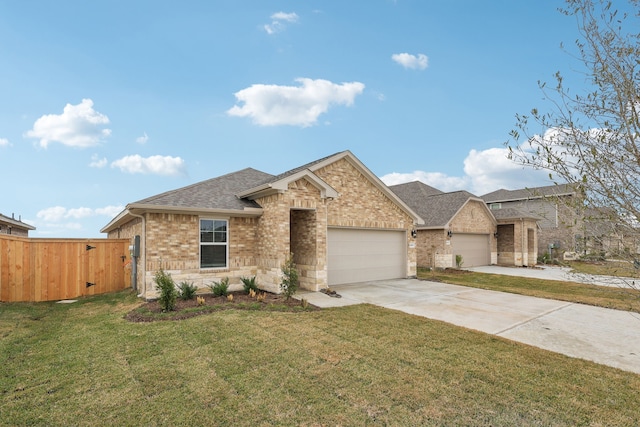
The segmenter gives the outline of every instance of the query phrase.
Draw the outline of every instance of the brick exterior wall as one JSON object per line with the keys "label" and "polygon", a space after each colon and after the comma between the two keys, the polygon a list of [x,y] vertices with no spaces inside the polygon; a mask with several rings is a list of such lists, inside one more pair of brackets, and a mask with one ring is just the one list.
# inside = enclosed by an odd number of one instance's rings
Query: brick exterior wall
{"label": "brick exterior wall", "polygon": [[442,258],[443,254],[450,262],[451,256],[450,249],[447,257],[445,247],[447,239],[446,232],[442,229],[435,230],[418,230],[416,241],[417,251],[417,266],[423,268],[434,268],[442,264]]}
{"label": "brick exterior wall", "polygon": [[497,262],[499,265],[514,266],[532,266],[537,263],[538,249],[538,245],[537,241],[538,235],[536,231],[536,220],[526,220],[508,221],[501,221],[498,226],[498,251]]}

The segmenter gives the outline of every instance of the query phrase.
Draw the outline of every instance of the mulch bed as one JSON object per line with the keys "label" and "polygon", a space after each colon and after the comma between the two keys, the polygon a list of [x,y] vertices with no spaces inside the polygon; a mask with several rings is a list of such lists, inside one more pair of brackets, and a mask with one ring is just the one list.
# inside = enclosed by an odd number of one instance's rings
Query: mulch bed
{"label": "mulch bed", "polygon": [[204,303],[199,305],[197,299],[187,300],[177,299],[175,309],[170,312],[164,312],[158,301],[148,301],[125,315],[125,319],[132,322],[148,322],[170,320],[181,320],[221,310],[261,310],[284,311],[313,311],[321,309],[311,304],[304,308],[301,301],[293,298],[287,300],[284,296],[267,292],[264,292],[264,300],[260,301],[241,291],[229,293],[234,296],[230,302],[227,297],[221,296],[216,297],[211,294],[202,294],[198,296],[204,299]]}

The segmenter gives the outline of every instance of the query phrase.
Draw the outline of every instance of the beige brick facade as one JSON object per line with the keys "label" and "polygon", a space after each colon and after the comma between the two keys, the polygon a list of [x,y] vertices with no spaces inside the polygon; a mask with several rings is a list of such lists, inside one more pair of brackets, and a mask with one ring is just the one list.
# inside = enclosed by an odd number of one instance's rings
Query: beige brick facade
{"label": "beige brick facade", "polygon": [[537,225],[536,221],[532,219],[523,219],[521,220],[500,221],[497,230],[498,235],[497,244],[497,264],[508,266],[534,266],[537,262],[538,250],[538,241],[537,243],[538,234],[536,229]]}

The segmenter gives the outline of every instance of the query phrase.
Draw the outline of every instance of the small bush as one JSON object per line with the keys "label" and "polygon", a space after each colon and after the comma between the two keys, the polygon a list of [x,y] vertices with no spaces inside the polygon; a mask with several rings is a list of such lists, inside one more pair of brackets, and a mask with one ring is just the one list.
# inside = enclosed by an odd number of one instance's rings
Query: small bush
{"label": "small bush", "polygon": [[463,264],[463,256],[461,255],[455,255],[455,259],[456,265],[457,268],[461,268]]}
{"label": "small bush", "polygon": [[256,276],[252,276],[254,277],[248,278],[242,277],[241,280],[243,283],[243,285],[245,293],[250,294],[251,289],[255,292],[259,291],[258,290],[258,287],[256,281]]}
{"label": "small bush", "polygon": [[191,283],[184,281],[178,285],[178,297],[183,300],[190,300],[194,298],[198,287]]}
{"label": "small bush", "polygon": [[176,289],[175,284],[170,274],[165,272],[162,268],[154,275],[154,280],[158,289],[160,290],[160,296],[158,301],[164,312],[165,311],[173,311],[175,307],[178,293]]}
{"label": "small bush", "polygon": [[212,292],[214,296],[227,296],[228,294],[229,279],[230,278],[226,277],[219,282],[213,281],[213,283],[209,285],[208,286]]}
{"label": "small bush", "polygon": [[298,288],[298,272],[295,264],[293,261],[293,254],[290,254],[281,268],[283,276],[280,287],[287,300],[291,298],[294,295]]}

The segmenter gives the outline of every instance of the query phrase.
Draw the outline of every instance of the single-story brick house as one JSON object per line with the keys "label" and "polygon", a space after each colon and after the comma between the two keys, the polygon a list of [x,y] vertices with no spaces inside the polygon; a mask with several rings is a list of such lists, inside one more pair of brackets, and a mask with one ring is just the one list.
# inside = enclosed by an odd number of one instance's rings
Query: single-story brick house
{"label": "single-story brick house", "polygon": [[28,232],[37,229],[32,226],[21,221],[21,218],[16,219],[14,215],[10,217],[0,214],[0,234],[15,235],[13,236],[28,237]]}
{"label": "single-story brick house", "polygon": [[419,267],[447,268],[456,266],[456,256],[462,256],[462,267],[470,267],[494,264],[509,266],[522,266],[535,265],[537,260],[536,239],[536,217],[513,208],[494,211],[489,209],[483,199],[465,191],[445,193],[421,182],[416,181],[390,187],[402,200],[423,218],[425,223],[417,227],[417,263]]}
{"label": "single-story brick house", "polygon": [[466,191],[460,191],[445,193],[418,181],[391,186],[391,190],[420,216],[424,220],[424,224],[417,226],[417,266],[422,267],[448,268],[457,266],[456,255],[462,256],[462,266],[467,267],[495,264],[497,260],[497,244],[496,240],[497,222],[483,200]]}
{"label": "single-story brick house", "polygon": [[170,273],[176,282],[188,281],[202,288],[216,280],[229,276],[232,289],[241,287],[240,278],[255,276],[261,289],[278,292],[282,265],[291,252],[299,271],[301,288],[319,290],[333,284],[415,276],[416,270],[415,228],[423,220],[350,152],[343,151],[296,168],[280,175],[273,175],[249,168],[150,197],[130,204],[100,231],[112,238],[140,238],[136,285],[142,296],[148,298],[158,296],[153,281],[154,274],[161,268]]}

